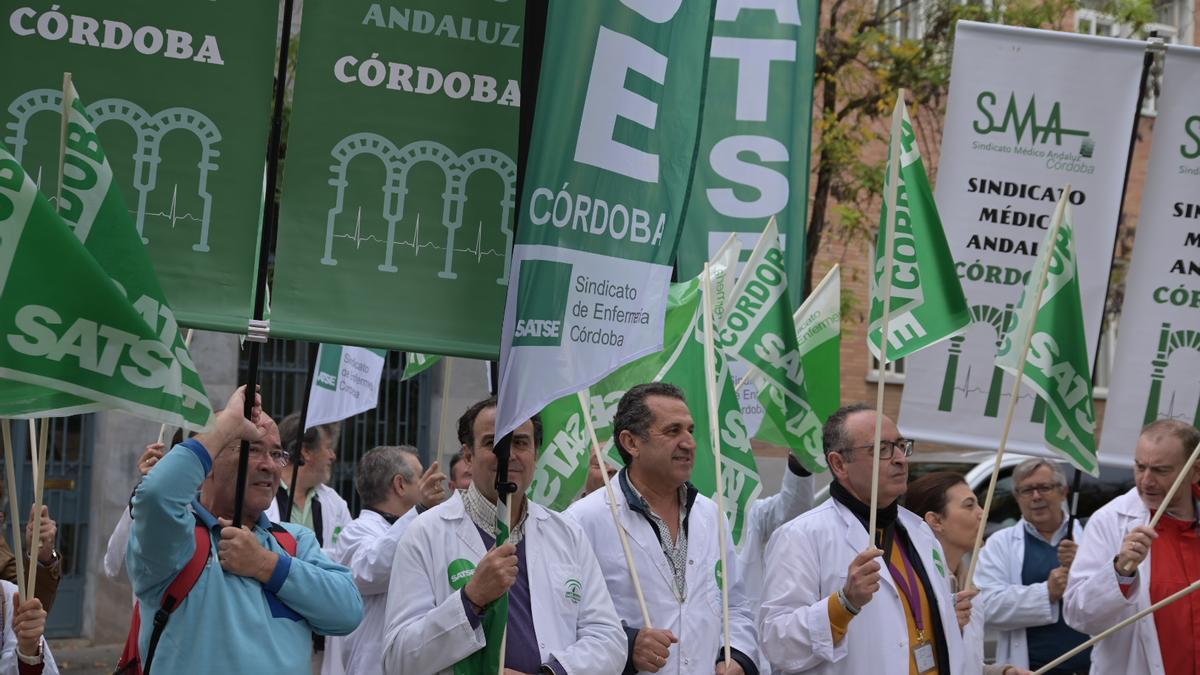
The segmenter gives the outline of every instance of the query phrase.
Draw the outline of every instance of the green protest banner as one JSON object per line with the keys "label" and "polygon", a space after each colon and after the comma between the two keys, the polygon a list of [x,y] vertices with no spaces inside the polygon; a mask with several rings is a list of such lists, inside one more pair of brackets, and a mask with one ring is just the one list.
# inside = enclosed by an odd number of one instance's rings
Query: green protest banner
{"label": "green protest banner", "polygon": [[204,428],[212,413],[189,386],[183,377],[183,365],[191,366],[186,349],[171,348],[145,320],[142,311],[128,300],[125,289],[115,283],[48,202],[5,145],[0,142],[0,336],[0,378],[50,388],[155,421],[195,429]]}
{"label": "green protest banner", "polygon": [[117,182],[164,291],[181,325],[245,333],[249,317],[261,216],[262,187],[274,71],[278,3],[261,0],[183,0],[165,3],[152,0],[32,0],[9,4],[0,24],[0,62],[6,65],[0,83],[0,137],[46,195],[56,195],[63,71],[71,71],[93,97],[86,108],[101,136]]}
{"label": "green protest banner", "polygon": [[408,0],[392,3],[323,0],[306,3],[284,180],[273,294],[272,335],[484,359],[497,358],[517,203],[516,176],[524,0],[501,3],[464,0]]}
{"label": "green protest banner", "polygon": [[[1095,476],[1099,471],[1095,433],[1096,418],[1091,381],[1091,362],[1088,356],[1070,206],[1063,197],[1061,208],[1065,208],[1061,226],[1048,232],[1041,246],[1038,260],[1010,320],[995,359],[996,365],[1012,375],[1023,370],[1022,382],[1047,404],[1044,432],[1045,443],[1074,466]],[[1045,284],[1035,310],[1039,279],[1041,273],[1045,273]],[[1026,335],[1030,335],[1028,355],[1021,361]]]}
{"label": "green protest banner", "polygon": [[550,3],[534,127],[522,198],[521,218],[505,309],[498,386],[497,435],[504,434],[554,400],[590,386],[625,363],[661,349],[665,311],[674,255],[697,159],[713,1],[687,2],[560,2]]}
{"label": "green protest banner", "polygon": [[[699,275],[703,264],[731,232],[739,234],[748,248],[757,237],[766,218],[777,217],[789,279],[802,280],[805,272],[805,247],[815,53],[820,2],[801,2],[718,2],[716,7],[708,75],[708,90],[723,94],[710,98],[705,107],[699,162],[689,204],[687,226],[679,242],[678,261],[682,278]],[[791,299],[796,305],[803,299],[797,292]]]}
{"label": "green protest banner", "polygon": [[[884,311],[884,274],[891,276],[888,330],[887,362],[893,362],[961,332],[972,321],[920,153],[907,108],[901,94],[896,104],[900,109],[900,157],[889,157],[887,176],[899,175],[895,190],[895,206],[886,202],[890,191],[885,187],[871,288],[872,292],[868,336],[868,349],[878,359]],[[887,241],[892,241],[892,255],[885,255]],[[899,161],[898,172],[891,163]],[[892,267],[884,271],[889,259]],[[889,238],[887,231],[891,226],[893,230]]]}

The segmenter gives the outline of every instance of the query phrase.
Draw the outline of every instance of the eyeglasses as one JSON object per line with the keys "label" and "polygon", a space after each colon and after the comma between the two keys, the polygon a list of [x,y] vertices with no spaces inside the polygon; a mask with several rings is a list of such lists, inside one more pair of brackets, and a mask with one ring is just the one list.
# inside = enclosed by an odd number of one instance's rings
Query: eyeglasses
{"label": "eyeglasses", "polygon": [[[252,446],[249,451],[248,455],[253,458],[260,459],[264,457],[269,457],[278,467],[286,467],[290,462],[290,455],[286,452],[279,449],[267,450],[261,447],[257,448]],[[227,448],[223,448],[213,459],[215,459],[225,452]],[[240,451],[235,447],[232,452],[236,454]]]}
{"label": "eyeglasses", "polygon": [[1016,488],[1015,492],[1020,496],[1025,497],[1030,497],[1036,492],[1043,495],[1049,494],[1064,487],[1060,484],[1041,484],[1037,485],[1029,485]]}
{"label": "eyeglasses", "polygon": [[[902,439],[897,441],[881,440],[880,443],[879,460],[890,460],[898,449],[905,457],[911,456],[913,452],[915,441],[910,439]],[[861,449],[874,450],[874,445],[855,446],[843,448],[839,452],[845,454],[853,450]]]}

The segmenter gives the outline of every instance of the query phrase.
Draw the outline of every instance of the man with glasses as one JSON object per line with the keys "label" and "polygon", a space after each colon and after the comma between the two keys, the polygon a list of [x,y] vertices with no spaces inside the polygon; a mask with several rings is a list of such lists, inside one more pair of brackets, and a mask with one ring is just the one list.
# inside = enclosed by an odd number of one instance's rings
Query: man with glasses
{"label": "man with glasses", "polygon": [[[929,674],[952,675],[962,672],[964,656],[960,631],[942,548],[922,518],[897,505],[906,488],[913,441],[903,438],[893,420],[883,417],[879,460],[877,532],[868,536],[876,414],[871,406],[857,404],[840,408],[825,423],[823,437],[824,451],[834,479],[829,501],[789,522],[773,535],[767,547],[763,598],[758,621],[761,646],[774,672],[789,673],[885,675]],[[964,599],[961,609],[969,612],[969,599]]]}
{"label": "man with glasses", "polygon": [[[363,614],[362,599],[347,569],[331,562],[322,552],[311,530],[295,525],[274,525],[263,515],[275,495],[286,459],[275,423],[263,412],[258,399],[250,421],[243,418],[245,387],[239,387],[216,418],[212,430],[174,446],[137,487],[132,502],[133,527],[126,560],[129,576],[140,605],[139,651],[143,665],[149,657],[149,644],[165,591],[192,561],[198,543],[207,535],[211,548],[196,583],[172,614],[161,634],[153,660],[153,673],[302,673],[310,670],[311,632],[343,636],[356,628]],[[236,500],[239,447],[242,440],[251,441],[241,523],[232,524]],[[284,539],[296,542],[294,556],[284,548]]]}
{"label": "man with glasses", "polygon": [[[1070,569],[1083,534],[1082,524],[1075,522],[1073,532],[1068,531],[1069,516],[1066,505],[1068,494],[1065,476],[1057,465],[1048,460],[1035,458],[1024,461],[1015,468],[1012,475],[1013,490],[1022,515],[1019,522],[992,535],[981,552],[975,582],[981,590],[980,599],[988,627],[999,631],[996,661],[1032,670],[1038,669],[1086,640],[1087,636],[1067,626],[1061,611],[1061,601],[1066,590]],[[1058,675],[1087,672],[1090,665],[1090,650],[1086,650],[1049,672]]]}

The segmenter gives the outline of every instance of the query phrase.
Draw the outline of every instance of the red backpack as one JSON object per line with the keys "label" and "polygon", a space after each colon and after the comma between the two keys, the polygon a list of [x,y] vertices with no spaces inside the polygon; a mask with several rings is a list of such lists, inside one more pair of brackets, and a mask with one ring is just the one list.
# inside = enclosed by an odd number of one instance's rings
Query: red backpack
{"label": "red backpack", "polygon": [[[211,555],[211,532],[199,520],[194,528],[196,544],[194,555],[167,588],[163,596],[161,605],[154,617],[154,625],[148,644],[148,649],[144,665],[139,653],[140,615],[140,603],[135,602],[128,636],[114,675],[148,675],[158,642],[165,629],[169,617],[182,603],[199,579]],[[295,537],[279,524],[272,523],[269,531],[288,554],[295,557],[298,545]]]}

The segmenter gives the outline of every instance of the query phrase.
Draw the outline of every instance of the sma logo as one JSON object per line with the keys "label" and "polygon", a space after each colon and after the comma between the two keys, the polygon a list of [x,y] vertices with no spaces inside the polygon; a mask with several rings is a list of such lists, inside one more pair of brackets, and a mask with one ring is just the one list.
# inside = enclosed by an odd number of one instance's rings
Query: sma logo
{"label": "sma logo", "polygon": [[1182,155],[1185,159],[1195,159],[1200,158],[1200,115],[1195,115],[1188,118],[1185,124],[1185,133],[1190,140],[1179,147]]}
{"label": "sma logo", "polygon": [[[1045,119],[1039,118],[1036,96],[1031,95],[1023,111],[1018,106],[1015,92],[1009,95],[1006,106],[1002,109],[997,107],[998,97],[994,92],[982,91],[977,98],[977,107],[982,117],[977,119],[973,123],[974,130],[981,135],[1012,132],[1018,144],[1024,141],[1028,131],[1030,144],[1047,144],[1053,136],[1054,145],[1062,146],[1063,136],[1078,136],[1086,139],[1089,135],[1088,131],[1064,128],[1062,123],[1060,102],[1055,101]],[[1085,140],[1084,147],[1088,152],[1080,152],[1085,156],[1091,156],[1091,149]]]}

